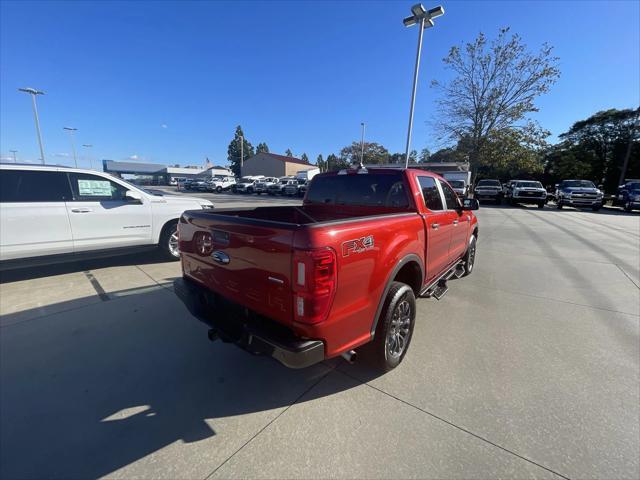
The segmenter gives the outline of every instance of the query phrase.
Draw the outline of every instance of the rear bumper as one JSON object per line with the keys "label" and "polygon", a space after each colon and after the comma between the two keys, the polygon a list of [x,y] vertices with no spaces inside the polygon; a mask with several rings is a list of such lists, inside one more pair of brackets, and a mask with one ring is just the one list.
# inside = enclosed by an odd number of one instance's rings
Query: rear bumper
{"label": "rear bumper", "polygon": [[210,327],[223,341],[233,343],[239,347],[253,354],[270,356],[289,368],[305,368],[325,359],[325,347],[323,342],[319,340],[311,340],[298,338],[289,330],[273,321],[247,311],[239,305],[233,304],[209,291],[203,287],[185,278],[174,279],[174,290],[176,294],[195,317]]}

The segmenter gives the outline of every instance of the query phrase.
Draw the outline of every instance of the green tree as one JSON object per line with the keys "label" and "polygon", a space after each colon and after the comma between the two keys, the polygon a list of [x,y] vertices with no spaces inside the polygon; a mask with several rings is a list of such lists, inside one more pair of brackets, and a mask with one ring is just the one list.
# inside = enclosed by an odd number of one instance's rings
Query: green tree
{"label": "green tree", "polygon": [[[383,164],[389,162],[389,153],[387,149],[378,143],[372,142],[365,142],[364,147],[363,164]],[[359,164],[362,153],[362,146],[360,142],[353,142],[352,144],[341,149],[339,157],[342,162],[347,165]]]}
{"label": "green tree", "polygon": [[326,163],[327,163],[327,171],[334,171],[349,167],[348,163],[342,160],[332,153],[328,155]]}
{"label": "green tree", "polygon": [[285,153],[286,156],[289,157],[294,157],[293,152],[292,153],[291,149],[287,149]]}
{"label": "green tree", "polygon": [[244,137],[243,130],[239,124],[236,128],[234,138],[230,143],[228,147],[228,160],[230,163],[231,169],[236,176],[241,176],[241,153],[242,151],[244,161],[254,155],[254,150],[252,145]]}
{"label": "green tree", "polygon": [[301,158],[301,160],[307,163],[309,163],[309,159],[306,153],[303,153],[300,158]]}
{"label": "green tree", "polygon": [[325,162],[322,155],[323,154],[319,154],[316,160],[316,163],[320,171],[320,172],[324,172],[328,171],[327,164],[326,160]]}
{"label": "green tree", "polygon": [[418,161],[421,163],[425,163],[430,161],[431,154],[428,148],[423,148],[420,153],[419,156]]}
{"label": "green tree", "polygon": [[481,32],[473,42],[452,47],[444,61],[445,67],[453,72],[453,78],[447,82],[434,81],[433,85],[440,91],[439,105],[440,114],[439,127],[444,136],[455,141],[467,139],[469,160],[473,169],[477,169],[482,161],[483,149],[492,135],[504,130],[518,128],[529,113],[537,111],[535,100],[550,89],[559,77],[558,58],[553,55],[551,46],[544,44],[537,53],[531,53],[517,34],[509,35],[509,28],[501,29],[495,40],[489,42]]}
{"label": "green tree", "polygon": [[[588,118],[577,122],[566,132],[558,136],[562,141],[560,146],[548,160],[552,162],[560,160],[569,153],[582,162],[588,162],[590,166],[590,176],[586,177],[597,183],[603,183],[606,191],[615,192],[616,188],[625,178],[629,178],[640,173],[640,122],[640,108],[619,110],[613,109],[597,112]],[[557,153],[561,151],[564,155]]]}
{"label": "green tree", "polygon": [[262,142],[258,144],[256,148],[256,154],[264,152],[265,153],[269,153],[269,149],[266,143]]}

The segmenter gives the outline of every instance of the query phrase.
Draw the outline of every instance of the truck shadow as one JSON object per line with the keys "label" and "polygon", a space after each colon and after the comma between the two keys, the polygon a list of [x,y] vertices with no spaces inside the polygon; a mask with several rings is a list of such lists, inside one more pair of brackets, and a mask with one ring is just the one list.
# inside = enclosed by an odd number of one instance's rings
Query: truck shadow
{"label": "truck shadow", "polygon": [[121,291],[110,300],[88,305],[75,300],[59,306],[66,312],[13,323],[10,315],[5,316],[6,326],[0,329],[0,421],[0,478],[97,478],[117,472],[123,476],[204,478],[287,407],[296,402],[307,402],[336,391],[314,388],[340,361],[331,361],[302,370],[289,370],[269,358],[255,357],[232,346],[207,341],[207,328],[192,318],[170,290],[158,286],[155,290]]}

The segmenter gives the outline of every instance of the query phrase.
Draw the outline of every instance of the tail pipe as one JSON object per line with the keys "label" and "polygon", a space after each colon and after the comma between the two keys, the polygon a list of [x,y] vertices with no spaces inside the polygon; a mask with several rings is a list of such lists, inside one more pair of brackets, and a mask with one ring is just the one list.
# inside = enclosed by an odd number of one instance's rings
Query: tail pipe
{"label": "tail pipe", "polygon": [[351,350],[341,354],[341,357],[345,359],[348,363],[352,364],[356,362],[357,357],[357,353],[355,350]]}

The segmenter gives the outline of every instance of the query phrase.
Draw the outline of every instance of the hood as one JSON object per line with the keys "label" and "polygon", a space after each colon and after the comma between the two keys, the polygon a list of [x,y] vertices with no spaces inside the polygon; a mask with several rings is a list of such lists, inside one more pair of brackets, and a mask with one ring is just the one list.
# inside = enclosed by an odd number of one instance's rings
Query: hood
{"label": "hood", "polygon": [[195,197],[172,195],[168,195],[160,197],[152,197],[152,203],[165,203],[171,205],[180,205],[189,206],[190,208],[194,208],[205,206],[213,206],[211,201]]}

